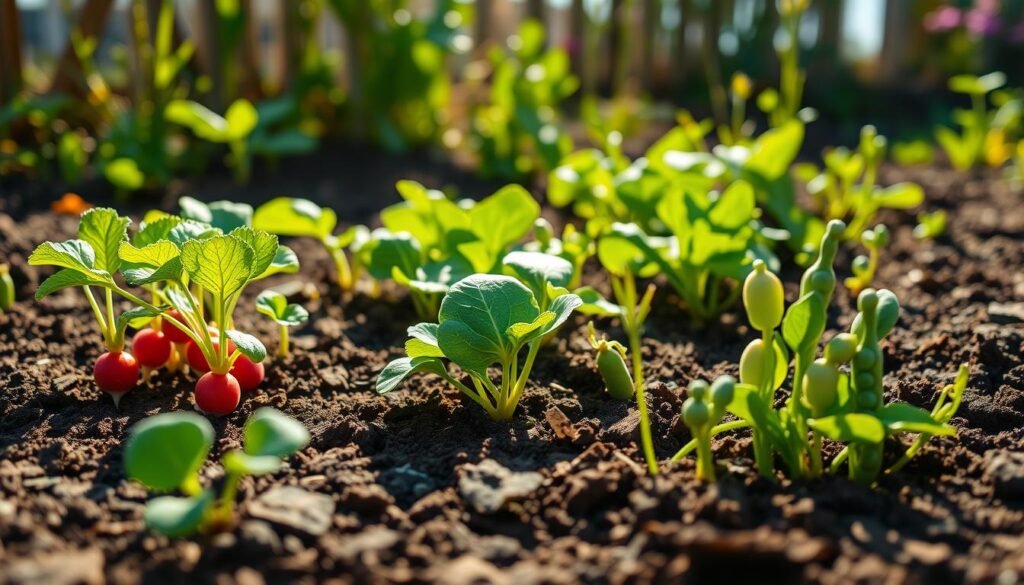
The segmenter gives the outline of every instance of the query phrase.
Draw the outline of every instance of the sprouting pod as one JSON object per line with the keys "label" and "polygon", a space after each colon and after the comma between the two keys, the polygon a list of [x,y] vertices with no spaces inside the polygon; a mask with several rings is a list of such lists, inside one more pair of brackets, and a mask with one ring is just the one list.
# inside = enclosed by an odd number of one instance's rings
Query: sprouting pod
{"label": "sprouting pod", "polygon": [[603,340],[598,342],[595,348],[597,352],[597,363],[599,372],[604,382],[609,395],[618,400],[630,400],[634,393],[634,386],[632,378],[622,354],[609,342]]}
{"label": "sprouting pod", "polygon": [[15,287],[9,271],[9,264],[0,264],[0,311],[7,311],[13,306],[15,298]]}
{"label": "sprouting pod", "polygon": [[744,283],[742,295],[748,318],[752,326],[759,331],[774,330],[782,321],[784,309],[784,299],[782,283],[777,276],[767,270],[767,265],[759,259],[753,262],[753,270],[747,277]]}

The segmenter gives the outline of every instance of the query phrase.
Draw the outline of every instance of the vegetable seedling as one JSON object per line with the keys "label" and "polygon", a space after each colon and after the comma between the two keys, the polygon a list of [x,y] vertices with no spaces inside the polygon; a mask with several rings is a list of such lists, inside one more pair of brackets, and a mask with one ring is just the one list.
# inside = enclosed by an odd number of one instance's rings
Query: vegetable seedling
{"label": "vegetable seedling", "polygon": [[[114,275],[121,268],[122,260],[118,253],[120,246],[127,243],[127,230],[131,219],[119,216],[115,210],[107,208],[93,208],[82,214],[78,231],[79,238],[62,242],[44,242],[33,251],[28,261],[32,266],[55,266],[61,269],[40,284],[35,295],[38,301],[59,290],[72,287],[81,288],[87,299],[100,329],[107,351],[97,358],[94,367],[94,379],[99,388],[109,394],[117,405],[123,395],[137,385],[139,374],[139,363],[133,355],[125,351],[125,332],[129,323],[136,318],[152,317],[160,313],[159,308],[142,306],[116,315],[115,293],[134,301],[134,296],[120,288],[114,281]],[[93,287],[104,290],[98,300]]]}
{"label": "vegetable seedling", "polygon": [[289,328],[300,325],[308,320],[309,315],[305,308],[297,304],[289,303],[284,295],[272,290],[267,290],[260,293],[256,300],[257,311],[274,321],[279,326],[279,342],[277,356],[283,358],[289,354]]}
{"label": "vegetable seedling", "polygon": [[234,168],[237,182],[242,183],[248,180],[251,168],[251,161],[248,146],[248,139],[257,126],[258,118],[257,109],[247,100],[241,98],[230,105],[223,116],[218,115],[197,102],[179,99],[169,102],[164,113],[167,120],[189,128],[199,138],[215,143],[228,145],[231,154],[230,163]]}
{"label": "vegetable seedling", "polygon": [[971,102],[970,110],[959,109],[954,112],[954,119],[961,128],[959,134],[956,130],[946,127],[936,127],[935,137],[954,167],[960,170],[965,170],[975,167],[986,158],[986,143],[993,130],[997,132],[1001,130],[998,126],[993,128],[993,117],[988,108],[988,95],[1006,84],[1006,76],[1000,72],[993,72],[982,76],[958,75],[949,79],[949,87],[953,92],[969,95]]}
{"label": "vegetable seedling", "polygon": [[181,492],[181,496],[167,495],[154,498],[147,503],[144,515],[147,528],[171,538],[187,536],[199,532],[216,532],[229,529],[234,523],[234,507],[240,482],[247,475],[265,475],[279,471],[285,459],[304,448],[309,443],[310,435],[300,422],[272,408],[260,408],[246,421],[243,431],[243,448],[227,451],[221,461],[226,476],[218,496],[212,487],[203,487],[199,473],[206,460],[215,438],[212,425],[203,417],[195,413],[181,412],[158,414],[142,421],[131,428],[125,448],[124,461],[126,475],[153,492]]}
{"label": "vegetable seedling", "polygon": [[[587,291],[588,300],[583,311],[592,314],[619,317],[628,338],[629,350],[632,357],[633,390],[640,418],[641,444],[649,474],[657,475],[659,468],[655,453],[648,409],[642,358],[642,335],[644,324],[649,313],[655,289],[654,284],[649,284],[643,295],[638,295],[636,277],[653,277],[659,265],[647,262],[643,248],[631,244],[635,239],[627,236],[641,231],[635,227],[622,224],[614,224],[612,236],[604,236],[598,243],[598,258],[609,274],[616,303],[609,303],[592,290]],[[627,234],[626,238],[616,237],[615,234]],[[630,233],[630,227],[636,230]]]}
{"label": "vegetable seedling", "polygon": [[711,449],[711,429],[720,422],[733,398],[736,382],[731,376],[721,376],[709,387],[705,380],[695,380],[688,386],[688,399],[683,403],[681,415],[684,422],[690,429],[697,443],[697,479],[710,482],[715,481],[714,459]]}
{"label": "vegetable seedling", "polygon": [[[306,199],[281,197],[271,200],[257,208],[253,217],[253,227],[279,236],[310,237],[321,243],[334,262],[338,286],[345,292],[351,292],[359,278],[362,269],[358,261],[360,247],[369,239],[369,230],[364,226],[352,226],[339,234],[334,234],[337,224],[337,214],[331,209],[321,207]],[[346,253],[347,249],[351,255],[351,261]]]}
{"label": "vegetable seedling", "polygon": [[[406,343],[407,356],[393,361],[384,368],[377,379],[377,392],[383,394],[396,389],[409,375],[419,372],[432,373],[443,378],[480,406],[495,420],[507,420],[512,417],[525,388],[536,357],[545,336],[557,330],[583,302],[578,296],[570,293],[562,294],[552,299],[547,309],[542,311],[533,292],[514,278],[500,275],[477,274],[463,279],[450,288],[441,303],[438,323],[420,323],[409,328],[410,339]],[[453,362],[469,377],[472,388],[449,374],[444,359]],[[492,381],[487,369],[495,364],[500,365],[501,377],[497,383]],[[520,355],[525,348],[525,359],[520,366]]]}
{"label": "vegetable seedling", "polygon": [[872,284],[878,266],[881,250],[890,243],[890,235],[885,225],[880,224],[873,229],[864,231],[861,236],[861,242],[868,251],[868,256],[860,255],[856,256],[850,266],[854,276],[848,277],[843,282],[854,296]]}

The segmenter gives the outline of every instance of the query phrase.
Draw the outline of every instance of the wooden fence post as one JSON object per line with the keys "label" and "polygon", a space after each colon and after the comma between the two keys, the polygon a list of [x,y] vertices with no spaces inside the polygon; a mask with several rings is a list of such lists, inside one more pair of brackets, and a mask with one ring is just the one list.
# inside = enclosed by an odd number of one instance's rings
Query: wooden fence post
{"label": "wooden fence post", "polygon": [[23,83],[22,69],[20,17],[15,0],[1,0],[0,5],[0,105],[8,103],[20,92]]}

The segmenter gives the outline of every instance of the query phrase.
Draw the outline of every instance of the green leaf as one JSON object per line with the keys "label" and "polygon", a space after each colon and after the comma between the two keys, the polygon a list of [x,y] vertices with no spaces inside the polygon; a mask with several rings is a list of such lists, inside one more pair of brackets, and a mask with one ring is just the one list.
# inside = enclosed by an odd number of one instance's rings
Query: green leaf
{"label": "green leaf", "polygon": [[35,249],[28,259],[28,263],[33,266],[43,266],[47,265],[65,268],[101,277],[103,273],[95,269],[95,254],[93,248],[86,242],[82,240],[68,240],[64,242],[55,243],[47,241],[41,244]]}
{"label": "green leaf", "polygon": [[247,137],[255,129],[258,122],[258,114],[256,109],[251,102],[245,99],[238,99],[229,106],[225,114],[225,119],[227,126],[225,138],[229,141],[242,139]]}
{"label": "green leaf", "polygon": [[881,420],[874,415],[863,413],[846,413],[808,420],[808,424],[811,428],[833,440],[841,442],[856,442],[877,444],[884,440],[885,429]]}
{"label": "green leaf", "polygon": [[179,205],[181,216],[185,219],[207,224],[226,233],[241,227],[247,227],[251,225],[254,212],[252,206],[244,203],[238,203],[227,201],[217,201],[207,204],[187,196],[179,199]]}
{"label": "green leaf", "polygon": [[438,344],[437,339],[437,334],[438,324],[430,323],[419,323],[408,328],[408,334],[411,338],[405,343],[406,352],[410,358],[425,357],[435,357],[440,358],[445,357]]}
{"label": "green leaf", "polygon": [[551,302],[548,312],[554,314],[554,318],[550,321],[539,331],[537,336],[545,336],[559,328],[571,315],[573,311],[582,306],[583,302],[581,298],[575,294],[564,294],[556,298]]}
{"label": "green leaf", "polygon": [[237,238],[229,236],[217,236],[202,240],[187,241],[182,248],[181,255],[182,264],[192,281],[204,287],[206,291],[220,299],[231,297],[240,292],[251,279],[255,262],[255,253],[250,246]]}
{"label": "green leaf", "polygon": [[150,220],[147,213],[147,218],[140,224],[140,228],[130,242],[136,247],[141,248],[159,241],[169,239],[170,231],[185,220],[177,216],[167,215],[163,215]]}
{"label": "green leaf", "polygon": [[144,520],[147,527],[156,532],[172,538],[187,536],[198,531],[207,514],[213,507],[215,496],[212,490],[204,490],[201,494],[195,497],[185,497],[165,496],[154,498],[147,503],[144,513]]}
{"label": "green leaf", "polygon": [[618,317],[622,315],[622,307],[608,300],[598,291],[592,287],[586,286],[573,291],[581,298],[582,303],[578,310],[581,314],[604,317]]}
{"label": "green leaf", "polygon": [[171,229],[168,233],[167,239],[176,244],[179,248],[183,247],[186,242],[211,238],[223,234],[221,230],[204,223],[191,220],[185,220]]}
{"label": "green leaf", "polygon": [[192,412],[176,412],[155,415],[134,425],[130,431],[124,454],[125,469],[127,476],[156,491],[168,491],[180,488],[188,482],[194,481],[213,444],[214,438],[213,428],[205,418]]}
{"label": "green leaf", "polygon": [[819,293],[812,291],[802,297],[790,306],[785,315],[782,325],[782,336],[788,346],[796,353],[807,351],[816,346],[822,335],[826,324],[826,310],[824,301]]}
{"label": "green leaf", "polygon": [[918,184],[907,182],[902,182],[880,189],[876,189],[872,194],[872,200],[879,206],[884,208],[899,209],[911,209],[922,204],[925,196],[922,187]]}
{"label": "green leaf", "polygon": [[439,346],[447,357],[463,367],[478,372],[484,371],[491,363],[508,361],[518,349],[514,340],[507,335],[508,328],[516,323],[532,323],[540,313],[533,295],[529,289],[511,277],[496,275],[477,274],[466,278],[452,286],[440,305],[438,339]]}
{"label": "green leaf", "polygon": [[251,278],[255,279],[266,272],[275,260],[279,247],[277,236],[264,231],[258,231],[248,227],[240,227],[231,231],[228,235],[242,241],[249,245],[255,253],[254,260],[251,271]]}
{"label": "green leaf", "polygon": [[386,280],[391,278],[395,267],[404,274],[411,277],[415,275],[422,262],[422,255],[419,243],[409,233],[393,233],[383,229],[379,229],[372,232],[371,241],[368,245],[370,258],[368,270],[373,277],[378,280]]}
{"label": "green leaf", "polygon": [[744,169],[754,173],[769,181],[779,178],[785,174],[796,157],[803,143],[804,135],[804,125],[796,120],[791,120],[781,126],[766,131],[757,138],[750,150],[750,154],[744,165]]}
{"label": "green leaf", "polygon": [[740,180],[732,183],[719,198],[708,213],[708,220],[714,227],[730,230],[735,230],[747,225],[753,216],[756,202],[753,189],[749,183]]}
{"label": "green leaf", "polygon": [[569,261],[557,256],[539,252],[531,252],[515,251],[506,255],[503,260],[503,265],[508,269],[533,292],[537,300],[547,297],[547,286],[564,287],[568,285],[572,277],[574,270],[573,266]]}
{"label": "green leaf", "polygon": [[286,415],[273,408],[265,407],[259,409],[249,418],[244,427],[244,445],[245,453],[255,456],[264,456],[287,457],[299,451],[307,446],[310,440],[310,434],[304,425],[296,419]]}
{"label": "green leaf", "polygon": [[555,319],[555,313],[546,311],[539,314],[532,322],[526,323],[519,323],[511,325],[506,332],[508,336],[516,340],[517,343],[524,343],[536,337],[536,333],[540,331]]}
{"label": "green leaf", "polygon": [[127,241],[127,230],[131,220],[126,217],[120,217],[115,210],[107,208],[93,208],[82,214],[78,230],[79,238],[90,245],[95,255],[94,267],[113,274],[119,270],[121,262],[118,252],[120,244]]}
{"label": "green leaf", "polygon": [[167,240],[161,240],[141,248],[124,241],[119,248],[118,253],[123,264],[122,273],[128,283],[137,286],[165,280],[175,280],[180,278],[182,270],[180,259],[180,251],[175,244]]}
{"label": "green leaf", "polygon": [[262,362],[266,356],[266,348],[259,339],[252,335],[236,330],[227,330],[225,333],[230,340],[235,343],[238,351],[255,363]]}
{"label": "green leaf", "polygon": [[298,258],[294,251],[287,246],[279,245],[275,254],[270,264],[265,271],[255,278],[258,280],[263,279],[276,274],[292,274],[297,272],[300,266]]}
{"label": "green leaf", "polygon": [[480,202],[469,211],[472,230],[492,253],[503,251],[528,233],[536,220],[540,215],[540,207],[527,190],[518,185],[508,185]]}
{"label": "green leaf", "polygon": [[308,320],[309,315],[305,308],[297,304],[289,304],[286,297],[282,294],[272,290],[265,290],[259,294],[256,300],[256,307],[258,312],[269,317],[280,325],[290,327],[299,325]]}
{"label": "green leaf", "polygon": [[281,458],[273,455],[250,455],[241,450],[236,449],[227,452],[221,460],[226,472],[241,475],[262,475],[275,473],[281,469],[283,463]]}
{"label": "green leaf", "polygon": [[380,395],[396,389],[409,375],[419,372],[426,372],[444,376],[448,376],[443,362],[439,358],[426,356],[412,358],[408,357],[399,358],[387,364],[378,377],[376,383],[376,390]]}
{"label": "green leaf", "polygon": [[951,436],[956,434],[956,428],[935,420],[928,411],[906,403],[890,403],[882,407],[878,412],[878,416],[888,431],[895,432],[925,433],[940,436]]}
{"label": "green leaf", "polygon": [[281,197],[267,202],[256,209],[253,219],[253,228],[284,236],[306,236],[324,240],[333,232],[337,224],[337,215],[332,209],[320,207],[311,201],[304,199]]}
{"label": "green leaf", "polygon": [[154,311],[146,307],[135,307],[120,314],[117,319],[117,327],[119,331],[123,331],[129,325],[137,329],[143,326],[161,313],[160,311]]}
{"label": "green leaf", "polygon": [[952,91],[962,93],[979,96],[984,95],[1001,87],[1006,83],[1006,76],[1001,72],[997,71],[981,76],[977,76],[966,74],[953,76],[949,81],[949,86]]}
{"label": "green leaf", "polygon": [[88,272],[81,272],[71,269],[64,268],[60,270],[49,277],[40,284],[35,294],[36,300],[40,300],[45,297],[59,290],[71,287],[90,286],[101,286],[110,284],[110,279],[98,276]]}
{"label": "green leaf", "polygon": [[145,181],[145,176],[139,168],[137,164],[134,160],[127,158],[118,158],[106,164],[104,170],[104,174],[108,181],[119,189],[126,191],[136,191],[142,187]]}

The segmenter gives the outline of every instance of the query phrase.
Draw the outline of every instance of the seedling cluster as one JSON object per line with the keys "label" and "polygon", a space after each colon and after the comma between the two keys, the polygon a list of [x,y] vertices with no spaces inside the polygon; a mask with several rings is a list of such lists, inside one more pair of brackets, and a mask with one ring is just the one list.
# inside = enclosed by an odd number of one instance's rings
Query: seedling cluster
{"label": "seedling cluster", "polygon": [[[38,300],[65,288],[80,288],[89,303],[104,340],[105,352],[95,361],[94,376],[97,386],[119,402],[124,394],[137,385],[141,371],[146,379],[154,369],[189,370],[198,376],[194,398],[199,409],[216,416],[230,413],[237,407],[243,391],[254,391],[264,381],[266,349],[259,339],[234,327],[234,314],[244,290],[253,283],[272,274],[297,271],[299,262],[291,250],[279,244],[276,236],[251,228],[252,208],[224,201],[207,205],[190,198],[182,198],[180,216],[151,211],[133,234],[129,235],[131,220],[108,208],[89,209],[81,216],[78,239],[40,244],[28,260],[31,265],[55,266],[60,269],[41,284],[35,294]],[[267,294],[259,306],[267,305],[277,322],[295,326],[303,320],[304,310]],[[125,333],[129,327],[138,329],[128,350]],[[286,330],[280,346],[287,352]],[[132,306],[121,312],[121,299]]]}

